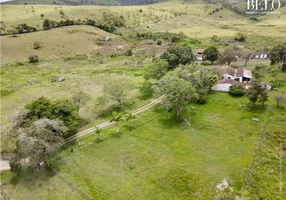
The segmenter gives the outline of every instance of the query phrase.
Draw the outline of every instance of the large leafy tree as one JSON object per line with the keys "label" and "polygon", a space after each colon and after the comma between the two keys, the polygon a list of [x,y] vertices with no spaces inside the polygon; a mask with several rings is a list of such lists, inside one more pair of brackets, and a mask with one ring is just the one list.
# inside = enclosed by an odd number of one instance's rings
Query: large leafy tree
{"label": "large leafy tree", "polygon": [[219,55],[219,52],[217,48],[213,46],[211,46],[204,50],[203,55],[204,62],[206,60],[207,60],[211,62],[212,65],[213,63],[213,62],[217,60]]}
{"label": "large leafy tree", "polygon": [[36,121],[32,123],[29,127],[21,128],[17,129],[16,146],[15,155],[12,160],[15,167],[15,163],[21,163],[27,166],[39,166],[40,163],[45,163],[48,167],[50,164],[50,158],[59,150],[61,146],[64,142],[63,136],[67,133],[67,129],[62,121],[58,120],[52,120],[45,118]]}
{"label": "large leafy tree", "polygon": [[151,64],[144,67],[144,78],[148,80],[149,78],[158,80],[166,74],[168,70],[168,62],[166,60],[158,59],[154,59],[152,63]]}
{"label": "large leafy tree", "polygon": [[273,48],[270,53],[270,56],[271,64],[282,63],[286,63],[286,43],[282,44],[284,45],[280,45],[273,47]]}
{"label": "large leafy tree", "polygon": [[107,101],[110,100],[115,101],[121,106],[123,106],[124,102],[125,102],[128,90],[130,90],[130,89],[132,85],[126,79],[122,78],[118,78],[113,80],[104,86],[104,91],[105,95],[104,99]]}
{"label": "large leafy tree", "polygon": [[191,47],[185,47],[175,46],[171,46],[173,47],[169,47],[161,56],[161,59],[163,59],[167,60],[168,64],[168,68],[171,69],[175,68],[180,64],[184,65],[189,64],[194,61],[194,56]]}
{"label": "large leafy tree", "polygon": [[251,107],[255,107],[254,106],[258,100],[262,105],[263,107],[268,98],[268,94],[267,90],[261,83],[257,81],[253,81],[251,84],[250,88],[246,91],[246,95],[248,98],[250,102]]}
{"label": "large leafy tree", "polygon": [[161,79],[158,84],[158,88],[161,94],[166,96],[165,97],[162,102],[162,107],[167,110],[170,111],[174,111],[178,119],[181,119],[183,109],[186,104],[197,97],[196,91],[191,82],[190,82],[178,77],[170,75],[167,75]]}
{"label": "large leafy tree", "polygon": [[233,62],[238,60],[237,59],[240,55],[241,53],[239,49],[235,47],[230,47],[226,48],[220,55],[219,58],[219,62],[222,64],[228,63],[226,64],[229,65]]}
{"label": "large leafy tree", "polygon": [[58,119],[63,121],[66,127],[68,127],[69,131],[69,135],[66,136],[68,136],[75,133],[77,129],[78,121],[78,110],[77,106],[70,101],[66,100],[62,100],[52,101],[48,99],[45,97],[40,97],[40,98],[31,102],[25,106],[25,109],[29,110],[29,112],[26,117],[26,122],[25,126],[28,126],[35,121],[39,119],[47,118],[50,119]]}

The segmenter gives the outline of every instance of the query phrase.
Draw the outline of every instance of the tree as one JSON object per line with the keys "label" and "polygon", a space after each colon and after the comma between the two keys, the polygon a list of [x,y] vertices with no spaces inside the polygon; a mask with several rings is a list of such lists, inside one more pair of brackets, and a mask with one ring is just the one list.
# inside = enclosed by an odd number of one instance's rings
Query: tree
{"label": "tree", "polygon": [[170,111],[175,111],[175,112],[177,119],[181,119],[182,112],[184,106],[197,97],[197,95],[193,86],[191,82],[184,80],[184,79],[169,75],[167,75],[161,79],[158,84],[158,88],[160,93],[165,96],[165,97],[162,102],[162,107],[167,110]]}
{"label": "tree", "polygon": [[162,40],[157,40],[157,45],[161,45],[162,44]]}
{"label": "tree", "polygon": [[239,54],[240,53],[238,49],[234,47],[229,47],[226,49],[220,54],[219,59],[219,63],[223,64],[227,63],[228,65],[232,64],[230,63],[236,61]]}
{"label": "tree", "polygon": [[131,112],[126,114],[123,116],[123,117],[126,123],[127,122],[129,121],[129,129],[131,129],[133,121],[136,119],[136,115],[135,115]]}
{"label": "tree", "polygon": [[254,107],[255,103],[259,100],[260,104],[261,103],[263,107],[268,98],[268,94],[267,90],[261,83],[257,81],[253,81],[251,84],[250,88],[246,91],[246,95],[250,101],[251,107]]}
{"label": "tree", "polygon": [[169,47],[161,56],[161,59],[163,59],[167,60],[169,69],[173,69],[176,68],[179,64],[183,64],[184,65],[189,64],[194,61],[194,58],[192,50],[190,47],[185,47],[175,46],[171,46],[173,47]]}
{"label": "tree", "polygon": [[51,21],[47,19],[46,18],[43,22],[43,29],[46,30],[52,28],[52,21]]}
{"label": "tree", "polygon": [[40,16],[43,20],[44,17],[44,14],[42,13],[41,12]]}
{"label": "tree", "polygon": [[280,45],[273,47],[273,48],[270,53],[270,56],[271,64],[282,63],[286,63],[286,43],[282,44],[284,45]]}
{"label": "tree", "polygon": [[133,54],[132,49],[130,48],[128,49],[127,50],[125,53],[126,56],[132,56]]}
{"label": "tree", "polygon": [[82,108],[90,99],[91,98],[90,95],[87,94],[82,91],[77,91],[79,92],[76,92],[72,99],[72,100],[77,107],[78,113],[81,107]]}
{"label": "tree", "polygon": [[240,97],[245,95],[245,92],[243,87],[241,86],[234,86],[234,85],[230,87],[230,89],[229,94],[233,96]]}
{"label": "tree", "polygon": [[281,94],[276,94],[274,97],[274,99],[276,103],[276,107],[277,109],[284,100],[284,98],[283,94],[279,93]]}
{"label": "tree", "polygon": [[268,93],[266,88],[265,87],[261,87],[259,101],[262,105],[264,108],[265,103],[268,99]]}
{"label": "tree", "polygon": [[33,49],[36,49],[34,50],[39,49],[42,47],[42,46],[40,42],[35,42],[33,45]]}
{"label": "tree", "polygon": [[122,78],[118,78],[116,79],[115,79],[104,86],[104,91],[106,100],[112,100],[118,102],[118,103],[121,107],[125,101],[127,92],[131,87],[131,84],[124,79]]}
{"label": "tree", "polygon": [[95,128],[95,133],[96,133],[98,137],[97,136],[97,141],[100,142],[101,140],[100,133],[101,135],[102,129],[98,128],[100,127],[95,127],[96,129]]}
{"label": "tree", "polygon": [[166,74],[168,70],[168,62],[164,60],[160,59],[154,59],[152,63],[153,64],[148,65],[144,67],[144,75],[143,75],[146,80],[150,79],[150,78],[158,80]]}
{"label": "tree", "polygon": [[235,41],[241,42],[245,42],[245,41],[247,38],[247,36],[243,33],[237,33],[234,38]]}
{"label": "tree", "polygon": [[32,55],[28,57],[30,63],[37,63],[39,61],[39,57],[36,55]]}
{"label": "tree", "polygon": [[123,115],[124,114],[120,112],[118,113],[114,111],[112,113],[112,119],[111,117],[110,122],[115,122],[116,126],[116,133],[119,133],[120,132],[119,125],[122,120]]}
{"label": "tree", "polygon": [[146,99],[152,96],[154,93],[153,85],[150,81],[146,80],[142,83],[142,84],[140,88],[140,92],[142,93],[142,97],[145,99]]}
{"label": "tree", "polygon": [[264,77],[265,71],[266,66],[262,64],[258,65],[256,65],[254,71],[253,69],[253,73],[255,80],[259,81]]}
{"label": "tree", "polygon": [[219,52],[217,48],[213,46],[211,46],[204,50],[203,55],[203,59],[204,61],[207,60],[211,61],[211,64],[218,59]]}
{"label": "tree", "polygon": [[59,12],[61,16],[62,19],[65,15],[64,11],[62,10],[59,11]]}
{"label": "tree", "polygon": [[29,103],[25,106],[25,109],[29,110],[29,112],[26,116],[26,126],[30,126],[29,125],[37,120],[45,118],[52,119],[58,119],[64,122],[65,126],[68,127],[68,132],[69,134],[65,136],[69,136],[73,134],[77,131],[78,119],[78,114],[76,105],[74,105],[71,101],[65,100],[60,100],[52,101],[48,99],[45,97],[40,97],[40,98]]}
{"label": "tree", "polygon": [[247,66],[247,64],[249,60],[249,58],[250,60],[253,55],[254,55],[254,51],[247,49],[246,49],[242,51],[242,56],[245,60],[245,62],[244,66]]}
{"label": "tree", "polygon": [[[41,162],[47,165],[45,166],[50,166],[50,159],[60,148],[63,143],[64,145],[64,140],[63,136],[67,133],[67,129],[64,125],[62,121],[56,120],[52,120],[46,118],[35,121],[30,126],[26,128],[22,128],[17,130],[18,135],[16,141],[16,151],[15,156],[11,159],[13,159],[13,165],[23,163],[28,166],[33,166],[31,167],[39,166]],[[20,161],[25,160],[25,163]]]}

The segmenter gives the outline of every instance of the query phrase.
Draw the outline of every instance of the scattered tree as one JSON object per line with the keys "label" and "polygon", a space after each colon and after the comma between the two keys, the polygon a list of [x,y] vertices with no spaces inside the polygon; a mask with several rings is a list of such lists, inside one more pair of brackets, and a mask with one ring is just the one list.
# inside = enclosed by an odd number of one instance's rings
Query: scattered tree
{"label": "scattered tree", "polygon": [[232,64],[230,63],[236,61],[239,54],[240,53],[238,49],[234,47],[229,47],[226,49],[220,54],[219,59],[219,63],[223,64],[227,63],[228,65]]}
{"label": "scattered tree", "polygon": [[245,42],[245,41],[247,38],[247,36],[243,33],[237,33],[234,38],[235,41],[241,42]]}
{"label": "scattered tree", "polygon": [[273,48],[270,53],[270,56],[271,64],[282,63],[286,64],[286,43],[282,44],[284,45],[280,45],[273,47]]}
{"label": "scattered tree", "polygon": [[169,75],[167,75],[161,79],[158,84],[158,88],[160,93],[165,96],[165,97],[162,102],[162,107],[167,110],[170,111],[175,111],[176,117],[180,120],[182,115],[183,107],[187,104],[193,99],[194,99],[198,96],[197,95],[193,86],[191,82],[184,80],[184,79]]}
{"label": "scattered tree", "polygon": [[162,44],[162,40],[157,40],[157,45],[161,45]]}
{"label": "scattered tree", "polygon": [[[25,165],[34,167],[38,166],[42,163],[49,167],[50,165],[50,158],[59,150],[61,146],[64,142],[63,136],[67,133],[67,129],[64,125],[62,121],[56,120],[52,120],[46,118],[35,121],[29,127],[23,128],[17,130],[16,147],[16,152],[10,163],[13,170],[19,170],[20,163]],[[25,163],[20,161],[25,160]]]}
{"label": "scattered tree", "polygon": [[204,61],[207,60],[211,61],[211,64],[218,59],[219,52],[217,48],[213,46],[211,46],[204,50],[203,55],[203,59]]}
{"label": "scattered tree", "polygon": [[29,56],[29,62],[32,63],[36,63],[40,60],[39,59],[37,55],[33,55]]}
{"label": "scattered tree", "polygon": [[40,14],[40,16],[43,20],[44,17],[44,14],[42,14],[44,13]]}
{"label": "scattered tree", "polygon": [[267,90],[261,83],[257,81],[253,81],[251,84],[250,88],[246,91],[246,95],[248,98],[250,102],[251,107],[254,107],[255,103],[259,100],[260,104],[261,103],[263,107],[268,98],[268,94]]}
{"label": "scattered tree", "polygon": [[283,94],[279,93],[281,94],[276,94],[274,97],[274,99],[276,103],[276,107],[277,109],[284,100],[284,98]]}
{"label": "scattered tree", "polygon": [[136,115],[135,115],[131,112],[126,114],[123,116],[123,117],[126,123],[127,122],[129,121],[129,129],[133,128],[132,127],[132,124],[135,119],[136,119]]}
{"label": "scattered tree", "polygon": [[231,86],[230,89],[229,94],[233,96],[240,97],[245,95],[245,92],[243,87],[241,86]]}
{"label": "scattered tree", "polygon": [[144,67],[144,78],[147,80],[151,78],[154,79],[158,80],[166,74],[168,70],[168,62],[164,60],[160,59],[154,59],[152,63],[153,64],[148,65]]}
{"label": "scattered tree", "polygon": [[252,58],[250,57],[253,57],[254,53],[254,51],[247,49],[246,49],[242,51],[242,57],[244,58],[245,62],[244,66],[247,66],[248,61]]}
{"label": "scattered tree", "polygon": [[64,11],[62,10],[59,11],[59,12],[61,16],[62,19],[65,15]]}
{"label": "scattered tree", "polygon": [[73,99],[73,101],[77,108],[77,109],[79,113],[80,108],[82,108],[90,99],[91,98],[90,95],[87,94],[82,91],[78,91],[80,92],[76,92],[72,99]]}
{"label": "scattered tree", "polygon": [[161,56],[161,59],[163,59],[167,60],[169,66],[168,67],[169,69],[173,69],[177,67],[179,64],[183,64],[184,65],[189,64],[194,61],[194,58],[192,50],[190,47],[185,47],[175,46],[171,46],[173,47],[169,47]]}
{"label": "scattered tree", "polygon": [[116,126],[116,133],[119,133],[120,132],[119,125],[122,120],[123,116],[123,113],[120,112],[118,113],[114,111],[112,113],[112,119],[111,117],[110,122],[115,122]]}
{"label": "scattered tree", "polygon": [[101,129],[98,127],[96,127],[95,132],[96,133],[98,137],[97,136],[97,141],[100,142],[101,140],[100,134],[102,133],[102,129]]}
{"label": "scattered tree", "polygon": [[125,53],[126,56],[132,56],[133,54],[132,49],[130,48],[128,49],[127,50]]}
{"label": "scattered tree", "polygon": [[33,49],[36,49],[34,50],[39,49],[42,47],[42,46],[40,42],[35,42],[33,45]]}
{"label": "scattered tree", "polygon": [[104,86],[104,91],[106,100],[112,100],[118,102],[119,106],[123,106],[124,102],[125,102],[126,96],[127,91],[131,88],[131,84],[125,79],[121,78],[116,78],[118,79],[115,79]]}
{"label": "scattered tree", "polygon": [[150,97],[154,94],[153,84],[150,81],[146,80],[142,83],[142,84],[140,88],[140,91],[142,94],[143,99],[146,99]]}

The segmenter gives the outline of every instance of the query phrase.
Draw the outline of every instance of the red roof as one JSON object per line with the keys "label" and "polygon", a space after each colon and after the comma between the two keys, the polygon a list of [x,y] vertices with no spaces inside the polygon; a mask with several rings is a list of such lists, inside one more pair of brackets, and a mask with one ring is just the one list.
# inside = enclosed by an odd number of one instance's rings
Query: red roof
{"label": "red roof", "polygon": [[217,84],[232,84],[232,85],[245,87],[247,84],[248,83],[245,83],[237,81],[230,79],[222,79],[220,80],[219,80]]}

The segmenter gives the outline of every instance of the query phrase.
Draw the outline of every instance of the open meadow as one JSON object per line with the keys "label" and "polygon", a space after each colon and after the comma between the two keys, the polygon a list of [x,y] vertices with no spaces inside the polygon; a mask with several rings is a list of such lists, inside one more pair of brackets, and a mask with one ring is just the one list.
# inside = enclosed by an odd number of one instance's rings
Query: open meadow
{"label": "open meadow", "polygon": [[[251,50],[251,54],[258,52],[269,52],[276,46],[286,44],[286,7],[281,7],[278,14],[258,16],[254,20],[249,16],[240,14],[220,3],[206,3],[202,1],[185,2],[176,0],[144,5],[124,6],[108,6],[120,4],[116,0],[104,1],[96,1],[97,5],[105,2],[104,6],[92,5],[91,1],[86,1],[86,6],[26,4],[20,0],[21,4],[13,3],[1,6],[1,86],[1,154],[10,157],[19,146],[12,139],[7,142],[6,126],[10,125],[12,117],[16,112],[24,109],[31,102],[44,96],[52,101],[61,100],[76,102],[79,94],[82,101],[77,108],[77,132],[82,131],[106,121],[112,121],[116,124],[93,132],[66,145],[49,159],[49,170],[38,166],[33,169],[23,166],[17,173],[1,171],[0,199],[51,199],[112,199],[116,200],[159,199],[165,200],[182,199],[219,199],[242,200],[271,199],[284,200],[286,196],[286,107],[285,100],[278,106],[277,95],[283,95],[286,100],[286,73],[281,70],[283,61],[272,64],[270,59],[249,59],[246,66],[244,57],[236,55],[229,66],[251,70],[254,76],[259,76],[261,72],[260,82],[272,83],[272,90],[267,92],[267,100],[264,107],[261,103],[261,99],[256,99],[257,105],[251,107],[247,96],[235,97],[225,92],[208,91],[203,102],[191,100],[184,104],[183,120],[177,119],[172,109],[164,110],[161,103],[127,120],[122,120],[129,113],[149,103],[164,94],[160,93],[160,81],[175,71],[183,77],[186,69],[201,71],[211,74],[211,69],[221,64],[218,59],[210,62],[195,60],[194,55],[189,55],[184,58],[194,60],[172,66],[160,56],[173,47],[190,48],[195,55],[198,50],[214,46],[218,49],[217,55],[223,54],[225,50],[237,47],[241,50]],[[107,87],[126,84],[121,95],[116,90],[112,90],[119,98],[108,96]],[[34,27],[36,31],[16,33],[23,24]],[[148,67],[152,69],[158,67],[159,71],[146,78]],[[144,97],[144,83],[148,83],[147,87],[153,93]],[[227,188],[221,190],[217,188],[225,179],[228,184]],[[34,64],[29,57],[36,56],[40,59]],[[240,34],[246,38],[239,42],[235,37]],[[71,20],[72,24],[54,26]],[[68,115],[68,108],[64,106],[63,115]],[[43,0],[39,3],[50,4],[50,0]],[[37,114],[45,109],[36,107]],[[233,6],[243,7],[241,1]],[[50,23],[51,27],[44,27],[45,22]],[[194,72],[194,80],[199,75]],[[24,165],[29,159],[23,160]]]}

